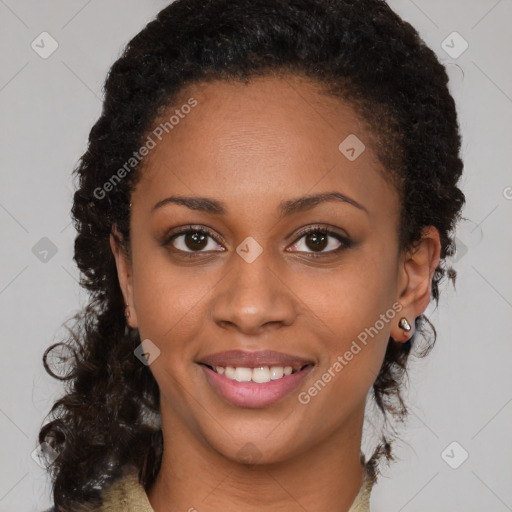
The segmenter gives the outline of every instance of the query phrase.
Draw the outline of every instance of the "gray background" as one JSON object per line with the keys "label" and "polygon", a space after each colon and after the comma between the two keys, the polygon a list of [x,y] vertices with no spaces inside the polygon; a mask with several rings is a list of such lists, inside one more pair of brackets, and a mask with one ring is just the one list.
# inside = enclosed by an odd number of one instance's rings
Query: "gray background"
{"label": "gray background", "polygon": [[[426,359],[414,361],[410,372],[410,420],[397,448],[398,462],[387,469],[372,494],[372,512],[478,511],[497,512],[512,510],[511,470],[512,392],[511,379],[512,284],[511,257],[512,184],[511,161],[512,74],[510,65],[512,0],[391,0],[390,5],[416,28],[450,70],[451,86],[458,107],[463,137],[464,178],[462,186],[468,201],[463,214],[469,219],[458,228],[457,289],[444,285],[439,308],[429,307],[427,313],[438,329],[437,347]],[[2,336],[0,423],[0,512],[40,511],[51,504],[48,477],[31,457],[43,418],[61,391],[60,384],[45,373],[41,360],[44,349],[65,332],[60,325],[85,303],[85,294],[80,291],[72,256],[74,231],[69,218],[73,188],[70,172],[86,148],[88,133],[101,111],[101,88],[107,72],[123,47],[167,2],[162,0],[54,1],[0,0],[0,110],[2,159],[0,197],[1,246],[0,305]],[[44,60],[30,45],[45,30],[59,43],[56,51]],[[470,46],[459,56],[454,56],[464,42],[449,34],[458,31]],[[48,238],[58,252],[40,252],[49,246]],[[451,57],[440,45],[451,45]],[[470,455],[461,465],[465,451]]]}

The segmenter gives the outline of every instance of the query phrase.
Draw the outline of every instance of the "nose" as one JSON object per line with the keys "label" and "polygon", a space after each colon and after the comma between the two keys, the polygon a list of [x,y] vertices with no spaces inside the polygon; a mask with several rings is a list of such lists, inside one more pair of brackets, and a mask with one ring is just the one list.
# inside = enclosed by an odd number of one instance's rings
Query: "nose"
{"label": "nose", "polygon": [[270,329],[291,325],[296,318],[298,309],[297,298],[284,281],[283,275],[271,266],[264,250],[257,259],[249,263],[235,253],[230,263],[231,267],[216,288],[216,292],[211,304],[211,317],[216,324],[225,329],[233,329],[245,334],[258,334]]}

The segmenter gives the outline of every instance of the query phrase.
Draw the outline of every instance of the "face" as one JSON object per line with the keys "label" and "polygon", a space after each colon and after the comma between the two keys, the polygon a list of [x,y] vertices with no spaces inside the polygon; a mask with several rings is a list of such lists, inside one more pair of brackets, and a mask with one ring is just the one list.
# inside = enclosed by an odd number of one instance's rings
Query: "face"
{"label": "face", "polygon": [[130,311],[130,326],[138,328],[146,350],[155,356],[150,368],[160,388],[163,425],[198,445],[232,460],[240,460],[248,450],[262,462],[280,461],[360,431],[366,396],[379,371],[390,334],[400,341],[407,339],[396,325],[406,310],[410,319],[429,302],[410,295],[417,266],[409,266],[398,249],[399,198],[372,150],[372,135],[347,103],[320,93],[316,85],[298,77],[253,79],[248,85],[218,81],[188,88],[166,119],[193,97],[197,102],[193,108],[182,108],[179,122],[160,138],[146,159],[131,199],[131,259],[127,259],[114,248],[121,286]]}

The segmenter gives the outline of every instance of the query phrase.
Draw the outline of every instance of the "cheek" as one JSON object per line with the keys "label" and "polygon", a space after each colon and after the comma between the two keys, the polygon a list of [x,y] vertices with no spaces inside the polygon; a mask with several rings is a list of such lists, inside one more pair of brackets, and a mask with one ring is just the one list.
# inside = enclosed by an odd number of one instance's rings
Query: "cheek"
{"label": "cheek", "polygon": [[180,343],[189,347],[199,324],[198,318],[204,318],[204,308],[219,277],[211,271],[202,271],[197,267],[181,268],[171,264],[164,251],[152,248],[151,250],[134,250],[133,257],[134,302],[137,316],[138,328],[142,339],[147,338],[154,340],[159,346],[163,346],[171,341],[173,347]]}
{"label": "cheek", "polygon": [[[316,316],[321,319],[321,325],[327,327],[324,334],[320,334],[322,357],[316,376],[299,397],[299,402],[307,407],[311,407],[310,411],[331,411],[323,427],[326,431],[337,426],[341,420],[359,407],[363,403],[381,368],[389,339],[390,325],[397,313],[392,307],[393,301],[388,287],[384,285],[382,273],[380,282],[372,272],[366,273],[362,271],[357,277],[353,274],[343,280],[331,279],[325,286],[331,292],[316,296],[322,300],[314,310]],[[309,300],[313,304],[314,296]]]}
{"label": "cheek", "polygon": [[[395,298],[394,291],[396,287],[396,262],[391,258],[385,259],[384,255],[376,258],[362,250],[328,272],[327,271],[298,275],[293,286],[299,296],[309,308],[322,322],[328,331],[344,340],[357,337],[359,333],[374,325],[381,315],[392,309],[389,315],[394,311],[391,307]],[[380,323],[378,329],[389,332],[390,325],[389,318],[383,327]]]}
{"label": "cheek", "polygon": [[325,374],[327,381],[335,374],[339,385],[357,394],[370,387],[377,376],[383,361],[390,334],[391,324],[397,321],[397,314],[393,306],[396,299],[394,292],[396,285],[396,263],[390,255],[380,254],[378,258],[362,251],[360,257],[354,258],[327,278],[313,282],[303,279],[302,296],[320,322],[321,327],[325,328],[325,336],[322,336],[325,358],[323,366],[329,368],[331,377]]}

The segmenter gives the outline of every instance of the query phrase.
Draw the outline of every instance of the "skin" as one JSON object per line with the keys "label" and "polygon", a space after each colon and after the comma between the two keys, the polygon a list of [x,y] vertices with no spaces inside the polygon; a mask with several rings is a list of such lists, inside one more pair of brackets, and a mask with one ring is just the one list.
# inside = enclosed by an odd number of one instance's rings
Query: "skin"
{"label": "skin", "polygon": [[[402,315],[412,324],[429,304],[432,277],[440,256],[439,234],[434,227],[425,227],[421,241],[410,251],[398,251],[399,197],[372,149],[374,137],[350,106],[340,100],[320,93],[316,84],[298,76],[257,78],[246,84],[217,81],[190,86],[175,105],[180,106],[193,96],[199,104],[150,152],[131,198],[131,257],[110,237],[120,283],[129,312],[129,326],[139,329],[141,340],[150,339],[161,351],[150,367],[161,391],[161,415],[165,449],[160,473],[147,494],[155,512],[176,512],[195,508],[202,511],[307,511],[348,510],[362,484],[363,470],[359,460],[365,400],[381,366],[389,336],[402,343],[412,335],[397,327]],[[298,389],[269,407],[239,408],[223,400],[210,385],[196,361],[209,354],[232,349],[280,351],[312,360],[316,365]],[[403,307],[307,405],[298,402],[298,392],[307,391],[366,328],[372,326],[395,303]],[[342,201],[326,201],[304,211],[280,219],[277,207],[281,201],[334,190],[356,200],[366,211]],[[225,215],[207,213],[171,203],[152,211],[153,205],[172,195],[213,198],[226,204]],[[164,245],[165,234],[191,224],[207,227],[216,235],[200,250],[182,235]],[[316,252],[309,235],[299,234],[304,227],[322,225],[354,242],[339,253],[330,252],[341,244],[332,234]],[[355,161],[349,161],[337,147],[350,134],[355,134],[367,147]],[[235,250],[248,236],[254,238],[264,251],[249,264]],[[250,450],[256,463],[247,465],[240,457]],[[179,250],[193,255],[186,259]]]}

